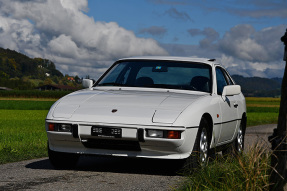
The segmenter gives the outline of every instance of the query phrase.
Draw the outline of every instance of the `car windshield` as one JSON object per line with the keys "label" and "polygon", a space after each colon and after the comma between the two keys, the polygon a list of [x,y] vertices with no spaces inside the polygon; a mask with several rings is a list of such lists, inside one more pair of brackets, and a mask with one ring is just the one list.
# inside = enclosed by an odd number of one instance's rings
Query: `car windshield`
{"label": "car windshield", "polygon": [[169,61],[149,61],[136,60],[132,61],[122,61],[115,64],[100,80],[95,86],[114,86],[137,87],[162,88],[174,89],[178,89],[198,91],[206,92],[211,93],[211,66],[206,64],[189,62]]}

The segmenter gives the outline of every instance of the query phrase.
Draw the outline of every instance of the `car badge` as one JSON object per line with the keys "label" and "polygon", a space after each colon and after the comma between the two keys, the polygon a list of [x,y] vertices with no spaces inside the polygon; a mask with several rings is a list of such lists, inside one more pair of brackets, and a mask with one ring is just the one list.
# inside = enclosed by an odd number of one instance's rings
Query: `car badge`
{"label": "car badge", "polygon": [[112,112],[113,113],[117,112],[118,110],[117,109],[113,109]]}

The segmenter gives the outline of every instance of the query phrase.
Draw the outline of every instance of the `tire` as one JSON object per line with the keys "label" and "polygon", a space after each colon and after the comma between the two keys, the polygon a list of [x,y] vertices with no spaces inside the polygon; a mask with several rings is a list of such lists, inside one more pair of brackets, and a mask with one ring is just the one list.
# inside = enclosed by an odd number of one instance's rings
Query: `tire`
{"label": "tire", "polygon": [[194,170],[207,164],[210,156],[212,155],[212,151],[210,148],[210,137],[211,135],[209,129],[210,131],[209,125],[206,119],[202,117],[200,124],[196,139],[194,145],[193,150],[190,156],[186,159],[185,159],[183,167],[184,172],[189,174],[193,172]]}
{"label": "tire", "polygon": [[244,149],[244,144],[245,134],[242,123],[241,123],[238,129],[236,138],[234,142],[234,151],[237,153],[242,153]]}
{"label": "tire", "polygon": [[242,153],[244,149],[245,132],[245,129],[244,122],[242,121],[237,131],[236,137],[232,143],[233,144],[229,145],[226,149],[225,148],[222,152],[224,156],[229,156],[227,155],[235,156]]}
{"label": "tire", "polygon": [[49,146],[49,142],[48,144],[48,154],[50,162],[54,167],[54,168],[59,169],[72,169],[76,167],[79,157],[80,156],[76,154],[68,153],[58,152],[50,150]]}

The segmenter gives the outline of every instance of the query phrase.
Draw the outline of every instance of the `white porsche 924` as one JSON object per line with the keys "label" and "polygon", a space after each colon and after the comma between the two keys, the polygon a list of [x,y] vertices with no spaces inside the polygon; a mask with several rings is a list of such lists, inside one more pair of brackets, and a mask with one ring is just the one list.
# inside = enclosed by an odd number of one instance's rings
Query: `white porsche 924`
{"label": "white porsche 924", "polygon": [[203,59],[180,57],[138,57],[118,60],[103,74],[95,84],[90,80],[84,80],[83,84],[86,89],[74,92],[58,100],[51,108],[46,118],[46,128],[48,139],[48,152],[51,163],[56,167],[72,167],[76,165],[80,155],[101,155],[166,159],[182,159],[192,167],[205,163],[214,152],[221,150],[225,153],[241,152],[244,147],[244,139],[246,124],[246,104],[240,86],[235,83],[225,69],[213,59]]}

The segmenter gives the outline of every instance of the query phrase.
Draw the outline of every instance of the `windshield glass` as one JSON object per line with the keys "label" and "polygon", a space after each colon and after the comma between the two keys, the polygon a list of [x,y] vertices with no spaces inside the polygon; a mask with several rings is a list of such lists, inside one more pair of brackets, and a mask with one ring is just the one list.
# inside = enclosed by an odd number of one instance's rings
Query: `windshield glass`
{"label": "windshield glass", "polygon": [[200,63],[185,62],[171,61],[147,61],[138,60],[134,61],[125,61],[119,62],[113,66],[113,67],[100,81],[96,86],[115,86],[138,87],[164,88],[173,89],[178,89],[200,91],[211,93],[211,67],[208,65]]}

